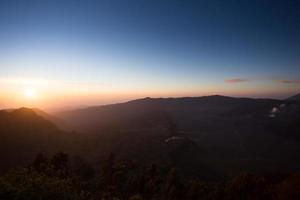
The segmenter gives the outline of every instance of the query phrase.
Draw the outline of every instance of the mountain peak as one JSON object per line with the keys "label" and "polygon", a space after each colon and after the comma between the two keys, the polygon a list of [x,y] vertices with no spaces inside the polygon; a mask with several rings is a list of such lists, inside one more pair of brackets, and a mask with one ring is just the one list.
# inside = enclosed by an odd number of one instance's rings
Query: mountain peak
{"label": "mountain peak", "polygon": [[27,117],[32,116],[30,117],[35,116],[36,116],[36,114],[32,109],[24,107],[23,107],[16,109],[11,112],[13,114],[25,116],[29,116]]}

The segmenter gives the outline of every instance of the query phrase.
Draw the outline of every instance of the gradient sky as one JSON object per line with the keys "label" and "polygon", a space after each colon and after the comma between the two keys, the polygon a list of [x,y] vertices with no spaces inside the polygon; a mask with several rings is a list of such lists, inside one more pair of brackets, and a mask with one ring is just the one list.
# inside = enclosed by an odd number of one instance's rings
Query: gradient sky
{"label": "gradient sky", "polygon": [[[138,0],[134,1],[112,0],[107,1],[43,0],[19,0],[0,0],[0,107],[31,106],[52,109],[118,102],[140,97],[197,96],[215,94],[235,96],[284,98],[300,91],[300,1],[284,0],[250,0],[223,1],[219,0],[195,1],[148,1]],[[29,89],[34,91],[33,98],[25,95]]]}

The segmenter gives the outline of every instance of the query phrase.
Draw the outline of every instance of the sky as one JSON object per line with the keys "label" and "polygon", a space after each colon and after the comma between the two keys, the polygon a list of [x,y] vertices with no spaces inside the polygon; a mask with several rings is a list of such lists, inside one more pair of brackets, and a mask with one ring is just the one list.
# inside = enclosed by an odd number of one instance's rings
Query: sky
{"label": "sky", "polygon": [[197,96],[218,94],[223,95],[262,98],[285,98],[300,91],[300,1],[286,0],[250,0],[238,0],[176,1],[112,0],[106,1],[78,0],[0,0],[0,108],[25,106],[38,107],[45,109],[63,109],[120,102],[143,97],[164,97]]}

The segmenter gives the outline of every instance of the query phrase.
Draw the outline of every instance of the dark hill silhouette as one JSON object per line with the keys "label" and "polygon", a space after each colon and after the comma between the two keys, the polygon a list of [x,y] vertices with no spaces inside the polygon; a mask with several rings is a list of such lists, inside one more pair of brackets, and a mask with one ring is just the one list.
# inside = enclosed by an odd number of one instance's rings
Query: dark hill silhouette
{"label": "dark hill silhouette", "polygon": [[[60,129],[62,130],[69,131],[73,129],[64,121],[64,120],[60,118],[50,114],[38,108],[22,108],[22,109],[26,109],[32,111],[36,114],[42,117],[48,121],[49,121],[55,125]],[[20,109],[16,109],[10,108],[12,109],[6,109],[3,111],[12,112],[16,110],[20,110]]]}
{"label": "dark hill silhouette", "polygon": [[47,132],[58,131],[57,127],[53,124],[42,117],[36,114],[36,112],[30,109],[26,108],[19,108],[21,109],[16,109],[12,111],[8,112],[4,110],[0,111],[1,113],[0,118],[1,116],[1,122],[0,124],[1,128],[11,131],[16,132],[13,130],[20,131],[29,131],[33,130],[37,132],[38,131],[42,131],[40,130],[45,129]]}
{"label": "dark hill silhouette", "polygon": [[291,100],[300,101],[300,93],[298,94],[297,94],[288,98],[287,100]]}
{"label": "dark hill silhouette", "polygon": [[[72,124],[82,131],[92,132],[95,127],[97,132],[102,128],[110,125],[114,125],[117,123],[126,123],[152,113],[160,112],[173,118],[179,117],[187,114],[184,119],[180,119],[181,123],[185,123],[195,117],[194,114],[206,114],[205,118],[213,115],[226,114],[226,112],[236,111],[237,112],[260,112],[266,114],[274,106],[280,104],[279,100],[263,99],[235,98],[216,95],[215,96],[195,97],[171,98],[147,98],[135,100],[124,103],[92,107],[60,113],[57,115],[59,116]],[[255,110],[258,106],[260,110]]]}
{"label": "dark hill silhouette", "polygon": [[21,108],[8,111],[2,110],[0,112],[0,133],[1,137],[0,144],[0,158],[1,162],[0,173],[12,167],[14,167],[27,164],[35,157],[37,153],[43,152],[48,153],[56,152],[60,150],[64,150],[72,139],[71,135],[68,134],[60,130],[52,123],[41,116],[36,114],[34,110],[26,108]]}
{"label": "dark hill silhouette", "polygon": [[[60,113],[59,116],[84,133],[90,133],[94,139],[90,144],[89,148],[95,150],[98,146],[99,152],[94,151],[95,155],[112,150],[124,158],[133,158],[145,162],[155,162],[182,167],[181,163],[191,161],[185,167],[185,172],[205,178],[213,178],[213,174],[220,177],[235,175],[242,170],[266,171],[271,170],[292,170],[300,168],[300,162],[299,155],[300,149],[298,136],[300,135],[299,130],[300,119],[298,116],[300,109],[298,102],[293,102],[269,99],[235,98],[215,95],[216,96],[173,98],[145,98],[118,104],[92,107]],[[164,141],[173,137],[178,138],[186,138],[188,142],[183,142],[183,146],[170,145]],[[99,146],[106,147],[104,151],[100,150]],[[202,176],[207,173],[207,177]]]}
{"label": "dark hill silhouette", "polygon": [[66,151],[73,155],[79,155],[95,166],[99,166],[99,161],[111,153],[115,153],[121,159],[137,162],[146,166],[156,163],[164,169],[176,166],[185,177],[198,177],[204,180],[217,180],[236,175],[242,171],[292,171],[300,168],[300,160],[299,156],[300,148],[299,128],[300,120],[300,103],[296,101],[285,101],[266,99],[235,98],[220,96],[209,96],[205,97],[167,98],[147,98],[130,101],[126,103],[92,107],[61,113],[57,118],[62,118],[80,130],[82,134],[61,131],[56,125],[42,116],[48,117],[47,113],[38,114],[36,110],[24,108],[7,111],[0,111],[0,132],[1,136],[0,147],[1,171],[20,165],[26,165],[37,154],[42,152],[51,154],[60,151]]}

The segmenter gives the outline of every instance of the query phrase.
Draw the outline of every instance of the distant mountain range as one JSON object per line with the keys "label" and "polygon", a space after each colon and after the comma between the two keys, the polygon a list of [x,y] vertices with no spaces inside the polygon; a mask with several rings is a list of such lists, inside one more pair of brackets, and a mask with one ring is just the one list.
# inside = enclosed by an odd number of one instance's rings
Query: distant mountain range
{"label": "distant mountain range", "polygon": [[[45,152],[66,151],[73,155],[78,155],[86,159],[95,166],[99,166],[99,161],[112,152],[122,159],[141,162],[147,165],[155,163],[163,167],[176,167],[186,176],[196,176],[204,180],[218,180],[233,176],[242,171],[289,171],[300,169],[300,102],[296,101],[264,99],[236,98],[215,95],[217,96],[173,98],[147,98],[135,100],[124,103],[92,107],[65,112],[52,116],[40,110],[23,108],[9,111],[0,111],[0,117],[1,149],[0,158],[4,164],[1,171],[18,164],[26,164],[36,153]],[[73,128],[76,132],[61,131],[57,126],[61,122]]]}
{"label": "distant mountain range", "polygon": [[82,131],[92,132],[95,127],[98,132],[100,128],[104,128],[117,123],[120,124],[127,124],[134,120],[138,120],[145,117],[159,113],[160,116],[169,115],[166,117],[171,117],[179,123],[193,123],[191,128],[198,125],[200,121],[204,116],[206,121],[206,119],[220,114],[225,115],[233,114],[235,112],[241,114],[245,113],[258,114],[259,111],[262,114],[266,114],[275,106],[282,102],[278,100],[262,99],[236,98],[228,97],[215,95],[215,96],[194,97],[172,98],[147,98],[130,101],[126,103],[122,103],[109,105],[91,107],[83,109],[69,111],[57,114],[60,117],[67,121]]}
{"label": "distant mountain range", "polygon": [[[188,173],[202,175],[202,178],[212,178],[216,174],[221,177],[234,175],[239,169],[261,171],[271,169],[275,170],[299,168],[300,137],[300,103],[296,102],[266,99],[235,98],[215,95],[217,96],[173,98],[145,98],[118,104],[92,107],[60,113],[59,116],[82,132],[92,134],[95,138],[100,137],[109,140],[110,149],[120,154],[125,158],[134,158],[148,162],[159,162],[168,165],[174,165]],[[200,168],[205,173],[199,173]],[[101,145],[100,140],[94,139]],[[164,141],[173,141],[168,144]]]}

